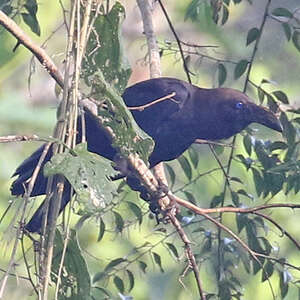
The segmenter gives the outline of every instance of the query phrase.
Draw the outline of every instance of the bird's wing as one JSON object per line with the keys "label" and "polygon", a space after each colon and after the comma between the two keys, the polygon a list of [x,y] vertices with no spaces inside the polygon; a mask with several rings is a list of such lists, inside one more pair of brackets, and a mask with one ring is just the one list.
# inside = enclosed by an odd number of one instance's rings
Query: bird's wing
{"label": "bird's wing", "polygon": [[169,124],[172,125],[172,116],[180,111],[188,100],[190,95],[190,91],[187,87],[185,82],[168,78],[157,78],[138,83],[126,89],[123,95],[124,101],[130,110],[139,126],[146,132],[155,139],[160,136],[159,132]]}

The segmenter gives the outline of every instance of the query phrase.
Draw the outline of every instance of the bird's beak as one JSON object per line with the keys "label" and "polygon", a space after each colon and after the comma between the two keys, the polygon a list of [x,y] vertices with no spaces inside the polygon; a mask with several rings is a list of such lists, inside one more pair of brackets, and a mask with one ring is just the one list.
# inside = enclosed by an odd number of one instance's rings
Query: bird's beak
{"label": "bird's beak", "polygon": [[261,106],[259,106],[255,105],[255,109],[253,111],[253,118],[252,122],[258,123],[263,125],[271,129],[275,130],[279,132],[282,132],[283,130],[282,126],[279,120],[274,113],[273,113],[269,110]]}

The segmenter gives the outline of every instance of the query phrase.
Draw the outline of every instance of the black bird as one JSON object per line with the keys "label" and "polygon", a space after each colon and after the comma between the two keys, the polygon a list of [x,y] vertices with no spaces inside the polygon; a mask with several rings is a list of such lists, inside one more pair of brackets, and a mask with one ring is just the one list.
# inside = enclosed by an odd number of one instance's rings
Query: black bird
{"label": "black bird", "polygon": [[[280,123],[276,116],[266,108],[255,104],[244,94],[236,90],[228,88],[204,89],[174,78],[157,78],[140,82],[126,89],[122,96],[125,103],[129,108],[137,107],[152,103],[152,105],[146,107],[142,110],[135,109],[131,111],[135,120],[140,127],[153,138],[155,144],[154,149],[149,158],[150,169],[160,162],[172,160],[180,156],[196,139],[211,140],[226,139],[236,134],[253,122],[262,124],[274,130],[281,132],[282,128]],[[112,147],[110,138],[90,111],[86,110],[85,116],[87,144],[88,150],[111,160],[115,158],[117,151]],[[20,165],[12,176],[18,176],[11,186],[12,195],[23,195],[33,172],[45,146],[43,145]],[[25,227],[29,232],[39,232],[44,212],[42,204]],[[34,186],[31,196],[44,195],[46,191],[47,179],[43,176],[42,167]],[[70,184],[66,183],[62,199],[61,212],[70,199]],[[81,139],[81,126],[79,117],[78,122],[78,143]],[[52,149],[50,149],[42,165],[51,159]]]}

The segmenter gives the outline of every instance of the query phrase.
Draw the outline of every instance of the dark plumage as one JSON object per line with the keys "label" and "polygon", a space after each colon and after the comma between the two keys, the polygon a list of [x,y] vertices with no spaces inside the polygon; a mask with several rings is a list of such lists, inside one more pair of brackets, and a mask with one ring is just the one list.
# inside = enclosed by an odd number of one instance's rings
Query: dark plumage
{"label": "dark plumage", "polygon": [[[213,140],[227,139],[239,132],[253,122],[259,123],[277,131],[282,132],[280,123],[274,114],[265,108],[252,103],[246,95],[236,90],[227,88],[203,89],[174,78],[157,78],[138,83],[126,89],[122,97],[129,108],[144,105],[171,94],[176,93],[170,98],[156,103],[142,110],[131,110],[138,125],[154,139],[156,145],[149,159],[151,168],[162,161],[168,161],[179,157],[196,139]],[[117,152],[111,145],[111,140],[97,120],[90,112],[86,110],[86,133],[88,150],[113,160]],[[43,150],[44,146],[42,146],[21,164],[13,175],[18,177],[12,184],[11,191],[13,195],[23,195],[26,184],[31,176]],[[29,231],[35,232],[40,230],[43,213],[41,206],[26,226]],[[45,195],[47,180],[40,171],[31,196]],[[69,201],[70,185],[66,183],[67,191],[63,197],[61,211]],[[52,156],[52,150],[50,150],[43,164],[47,162]],[[77,141],[81,141],[81,132],[79,132]],[[80,117],[78,123],[78,129],[81,130]]]}

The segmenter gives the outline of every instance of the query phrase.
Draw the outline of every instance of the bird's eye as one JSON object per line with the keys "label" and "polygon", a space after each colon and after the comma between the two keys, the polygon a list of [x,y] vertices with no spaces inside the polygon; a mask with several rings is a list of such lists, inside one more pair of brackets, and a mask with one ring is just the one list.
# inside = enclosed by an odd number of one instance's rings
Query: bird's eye
{"label": "bird's eye", "polygon": [[236,108],[239,109],[243,108],[244,104],[241,102],[237,102],[235,105]]}

